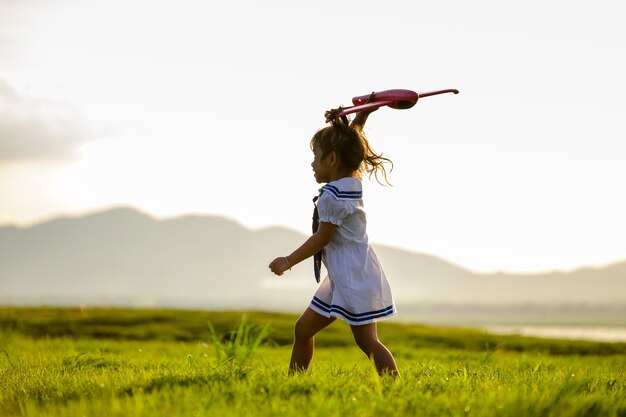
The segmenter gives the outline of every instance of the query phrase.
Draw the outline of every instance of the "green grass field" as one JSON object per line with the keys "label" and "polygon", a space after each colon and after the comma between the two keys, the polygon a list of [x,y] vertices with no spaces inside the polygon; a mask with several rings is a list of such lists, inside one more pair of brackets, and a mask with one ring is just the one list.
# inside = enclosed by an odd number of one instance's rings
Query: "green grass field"
{"label": "green grass field", "polygon": [[[378,377],[370,362],[353,344],[348,326],[335,323],[316,337],[318,347],[309,373],[290,377],[287,373],[292,327],[296,316],[282,314],[167,310],[25,308],[0,308],[0,416],[404,416],[626,416],[626,344],[551,340],[510,336],[495,336],[478,331],[385,323],[380,323],[380,336],[396,357],[402,378]],[[265,324],[270,324],[269,336],[257,347],[254,338]],[[240,327],[244,313],[248,324]]]}

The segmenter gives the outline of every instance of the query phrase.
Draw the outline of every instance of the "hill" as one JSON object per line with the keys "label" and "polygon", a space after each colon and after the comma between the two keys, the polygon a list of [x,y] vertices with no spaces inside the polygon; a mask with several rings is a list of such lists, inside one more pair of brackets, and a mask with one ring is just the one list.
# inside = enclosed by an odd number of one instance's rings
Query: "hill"
{"label": "hill", "polygon": [[[159,221],[131,208],[117,208],[80,217],[58,218],[26,228],[10,226],[0,227],[0,304],[79,304],[165,306],[216,308],[245,308],[278,311],[299,311],[306,305],[316,287],[310,261],[304,262],[282,278],[277,278],[269,272],[267,265],[276,255],[288,253],[307,237],[290,229],[279,227],[250,230],[229,219],[212,216],[186,216]],[[465,316],[470,311],[518,310],[523,312],[539,308],[554,313],[556,306],[567,305],[570,310],[579,311],[581,307],[607,310],[610,317],[626,307],[626,262],[599,268],[585,268],[569,272],[547,272],[532,274],[478,274],[435,257],[386,246],[374,245],[390,279],[399,308],[408,313],[436,315],[451,311]]]}

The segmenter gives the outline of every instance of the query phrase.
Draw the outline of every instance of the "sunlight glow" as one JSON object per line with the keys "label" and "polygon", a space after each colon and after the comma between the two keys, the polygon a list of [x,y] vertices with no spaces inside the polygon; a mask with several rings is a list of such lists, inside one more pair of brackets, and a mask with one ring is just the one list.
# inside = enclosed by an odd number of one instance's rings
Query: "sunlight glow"
{"label": "sunlight glow", "polygon": [[[623,125],[626,59],[612,51],[623,49],[624,28],[614,15],[602,13],[593,29],[583,31],[577,21],[589,22],[589,11],[561,2],[548,5],[534,0],[516,14],[492,1],[457,5],[452,11],[442,5],[406,5],[382,11],[368,2],[322,3],[304,6],[252,2],[206,2],[187,0],[176,3],[137,1],[75,0],[4,6],[11,13],[11,25],[0,26],[0,39],[11,39],[0,55],[0,82],[32,100],[45,100],[74,109],[89,128],[88,138],[68,145],[64,153],[45,159],[0,162],[0,223],[26,224],[64,212],[76,213],[117,205],[131,205],[158,216],[202,213],[221,214],[253,228],[281,224],[308,234],[311,200],[317,189],[310,170],[309,138],[323,123],[323,111],[376,89],[407,88],[424,91],[440,88],[460,88],[459,96],[427,98],[410,110],[379,109],[368,122],[367,132],[375,149],[392,158],[396,167],[390,178],[393,188],[365,182],[370,237],[373,241],[430,253],[475,270],[539,270],[608,263],[626,257],[626,198],[621,191],[626,187],[626,145]],[[351,34],[344,16],[357,23],[377,21],[376,35],[366,40]],[[571,8],[569,19],[561,19],[561,7]],[[416,26],[415,16],[431,16]],[[487,9],[501,18],[487,17]],[[340,9],[329,15],[327,7]]]}

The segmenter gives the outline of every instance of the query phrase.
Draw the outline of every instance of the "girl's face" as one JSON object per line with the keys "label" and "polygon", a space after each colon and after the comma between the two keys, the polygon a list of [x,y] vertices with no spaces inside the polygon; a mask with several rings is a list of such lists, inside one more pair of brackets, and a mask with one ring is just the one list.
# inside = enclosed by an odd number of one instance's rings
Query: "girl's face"
{"label": "girl's face", "polygon": [[315,143],[313,147],[314,159],[311,165],[313,169],[315,178],[317,183],[326,183],[331,181],[332,169],[332,152],[325,156],[322,156],[322,150],[318,144],[319,143]]}

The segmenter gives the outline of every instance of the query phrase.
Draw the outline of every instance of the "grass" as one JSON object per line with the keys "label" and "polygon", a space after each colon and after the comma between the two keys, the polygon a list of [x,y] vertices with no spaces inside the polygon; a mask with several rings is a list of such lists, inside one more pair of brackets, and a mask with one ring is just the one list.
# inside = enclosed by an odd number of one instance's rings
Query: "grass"
{"label": "grass", "polygon": [[381,323],[380,336],[396,356],[402,379],[379,378],[367,359],[353,345],[348,327],[338,322],[317,337],[318,347],[309,373],[288,378],[287,369],[294,316],[262,313],[108,309],[0,308],[0,415],[5,416],[337,416],[472,416],[626,416],[626,344],[552,340],[492,335],[476,331]]}

